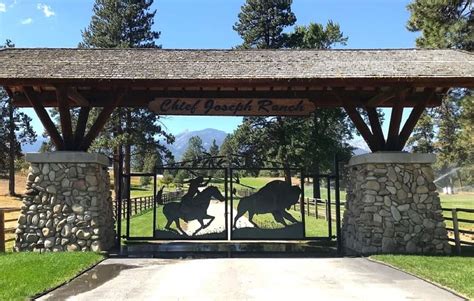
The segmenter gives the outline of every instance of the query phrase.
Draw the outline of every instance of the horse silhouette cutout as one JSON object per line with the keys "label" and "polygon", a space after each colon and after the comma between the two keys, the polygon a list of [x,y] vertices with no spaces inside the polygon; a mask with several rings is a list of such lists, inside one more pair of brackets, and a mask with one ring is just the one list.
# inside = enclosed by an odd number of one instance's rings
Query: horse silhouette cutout
{"label": "horse silhouette cutout", "polygon": [[237,213],[234,219],[233,227],[237,229],[237,220],[247,212],[249,213],[249,221],[256,228],[260,228],[253,220],[254,214],[262,214],[271,213],[276,221],[284,225],[285,227],[288,226],[285,219],[297,224],[299,222],[289,213],[285,209],[290,209],[292,205],[296,204],[300,198],[301,188],[297,185],[292,186],[284,181],[279,180],[275,180],[268,183],[255,193],[249,196],[241,198],[237,208]]}
{"label": "horse silhouette cutout", "polygon": [[[225,198],[216,186],[208,186],[194,197],[190,203],[189,210],[184,211],[181,202],[171,202],[164,205],[163,212],[167,220],[167,223],[165,229],[176,233],[180,235],[188,236],[184,230],[181,227],[179,219],[183,219],[186,223],[193,220],[198,220],[201,226],[191,235],[194,236],[201,230],[206,228],[211,224],[215,217],[207,214],[207,210],[209,206],[211,199],[215,198],[221,202],[225,202]],[[170,227],[174,221],[181,233]],[[206,225],[204,222],[205,219],[211,219]]]}

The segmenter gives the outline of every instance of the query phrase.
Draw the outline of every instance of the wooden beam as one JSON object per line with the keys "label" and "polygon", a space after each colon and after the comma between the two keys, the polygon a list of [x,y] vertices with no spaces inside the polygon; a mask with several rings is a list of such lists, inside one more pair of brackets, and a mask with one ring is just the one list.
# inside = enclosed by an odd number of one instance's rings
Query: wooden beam
{"label": "wooden beam", "polygon": [[394,86],[407,85],[412,86],[435,87],[455,87],[474,88],[474,82],[470,76],[456,77],[444,77],[428,76],[420,77],[415,77],[371,78],[370,77],[350,78],[345,77],[333,78],[316,78],[298,79],[290,78],[230,79],[125,79],[106,79],[62,78],[0,78],[0,86],[16,85],[20,86],[47,85],[65,84],[71,86],[133,87],[134,86],[155,87],[188,86],[197,86],[201,87],[214,86],[273,86],[287,84],[298,86],[332,86],[337,87],[346,86],[369,87]]}
{"label": "wooden beam", "polygon": [[[430,101],[428,97],[424,102],[420,102],[419,104],[414,107],[403,127],[400,133],[399,138],[399,147],[401,151],[404,147],[418,121],[426,108],[426,104]],[[433,89],[431,96],[432,98],[435,94],[435,91]]]}
{"label": "wooden beam", "polygon": [[367,107],[379,107],[389,100],[399,95],[399,93],[408,91],[408,87],[395,87],[397,88],[392,88],[387,91],[382,92],[372,97],[367,101],[366,106]]}
{"label": "wooden beam", "polygon": [[399,134],[402,115],[403,113],[404,103],[406,96],[406,92],[401,92],[398,97],[398,101],[392,109],[389,128],[386,146],[384,150],[391,151],[397,151],[401,150],[399,144]]}
{"label": "wooden beam", "polygon": [[380,122],[378,114],[376,108],[372,107],[367,107],[366,109],[368,114],[370,125],[374,138],[376,141],[380,150],[384,149],[385,145],[385,141]]}
{"label": "wooden beam", "polygon": [[368,145],[372,152],[378,151],[378,145],[372,133],[358,112],[355,107],[353,107],[345,106],[344,108],[361,135]]}
{"label": "wooden beam", "polygon": [[[296,91],[279,90],[267,91],[188,91],[142,90],[138,91],[134,90],[133,93],[128,93],[120,105],[126,107],[147,107],[149,102],[157,98],[188,98],[217,99],[217,98],[228,99],[308,99],[316,102],[318,107],[341,107],[345,105],[360,107],[365,107],[366,100],[374,95],[374,91],[338,91],[339,98],[334,97],[334,91],[320,90]],[[93,89],[79,91],[90,103],[91,107],[103,107],[114,101],[113,100],[114,95],[111,89],[107,90]],[[45,91],[37,95],[44,105],[53,107],[57,106],[56,96],[54,91]],[[413,107],[429,95],[424,92],[410,93],[406,101],[406,107]],[[14,106],[29,106],[29,102],[22,95],[14,94]],[[429,106],[437,106],[441,104],[441,95],[431,98]],[[395,104],[395,100],[391,99],[383,104],[384,107],[390,107]],[[77,106],[72,100],[70,106]]]}
{"label": "wooden beam", "polygon": [[58,104],[58,108],[60,119],[62,133],[64,141],[64,146],[65,150],[74,150],[73,139],[72,129],[72,125],[70,111],[66,88],[61,86],[56,87],[56,92]]}
{"label": "wooden beam", "polygon": [[107,106],[103,108],[101,112],[87,134],[82,141],[79,148],[82,150],[86,151],[90,146],[93,141],[98,135],[103,128],[113,111],[121,102],[125,96],[126,92],[122,91],[115,94],[117,95],[114,101]]}
{"label": "wooden beam", "polygon": [[36,98],[36,94],[31,87],[23,87],[23,91],[26,97],[29,101],[46,130],[50,136],[52,141],[55,145],[58,150],[64,150],[64,144],[63,140],[54,124],[51,120],[49,115],[40,101]]}
{"label": "wooden beam", "polygon": [[67,91],[68,98],[72,100],[74,102],[79,106],[84,107],[90,106],[90,104],[88,100],[80,93],[78,91],[76,88],[68,88]]}
{"label": "wooden beam", "polygon": [[80,145],[84,137],[88,119],[91,108],[89,107],[82,107],[80,110],[78,118],[75,132],[74,137],[74,145],[76,149],[80,149]]}

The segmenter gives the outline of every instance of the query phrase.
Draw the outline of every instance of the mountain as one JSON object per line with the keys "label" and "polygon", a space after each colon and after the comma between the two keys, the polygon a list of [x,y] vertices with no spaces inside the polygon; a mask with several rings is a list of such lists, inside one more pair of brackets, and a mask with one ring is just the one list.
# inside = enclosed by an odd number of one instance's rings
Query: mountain
{"label": "mountain", "polygon": [[38,152],[43,142],[47,141],[47,139],[41,136],[37,136],[37,141],[32,144],[30,144],[26,143],[21,145],[22,149],[22,153],[25,153]]}
{"label": "mountain", "polygon": [[355,155],[359,155],[371,152],[368,146],[364,140],[362,139],[358,140],[353,140],[348,143],[354,148],[352,152],[354,156]]}
{"label": "mountain", "polygon": [[215,139],[218,146],[220,147],[228,134],[225,132],[217,129],[207,128],[207,129],[195,131],[191,131],[187,130],[175,136],[175,142],[167,146],[174,155],[177,161],[181,159],[181,157],[187,148],[189,139],[194,136],[197,136],[201,138],[203,142],[203,146],[206,151],[208,151],[214,139]]}

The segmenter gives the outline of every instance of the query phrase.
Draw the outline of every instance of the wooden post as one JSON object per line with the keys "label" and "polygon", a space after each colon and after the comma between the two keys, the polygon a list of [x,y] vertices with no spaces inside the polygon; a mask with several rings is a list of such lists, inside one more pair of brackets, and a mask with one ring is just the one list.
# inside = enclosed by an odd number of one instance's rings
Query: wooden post
{"label": "wooden post", "polygon": [[456,247],[456,251],[459,255],[461,252],[461,248],[459,231],[459,227],[456,208],[453,208],[452,211],[452,215],[453,225],[455,244]]}
{"label": "wooden post", "polygon": [[306,198],[307,206],[307,215],[310,216],[310,205],[309,198]]}
{"label": "wooden post", "polygon": [[136,216],[137,213],[137,198],[135,198],[134,201],[134,210]]}
{"label": "wooden post", "polygon": [[315,203],[315,215],[316,219],[319,219],[318,212],[318,199],[314,199]]}
{"label": "wooden post", "polygon": [[4,212],[1,208],[0,211],[0,253],[6,252],[5,251],[5,219]]}

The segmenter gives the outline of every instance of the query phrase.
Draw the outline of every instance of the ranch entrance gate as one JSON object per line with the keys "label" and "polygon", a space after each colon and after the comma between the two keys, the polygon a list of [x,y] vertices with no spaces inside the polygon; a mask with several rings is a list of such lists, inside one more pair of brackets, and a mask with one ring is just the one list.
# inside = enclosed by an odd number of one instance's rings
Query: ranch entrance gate
{"label": "ranch entrance gate", "polygon": [[[208,157],[198,161],[177,163],[173,166],[163,166],[151,173],[136,172],[127,174],[121,171],[118,191],[123,195],[127,196],[117,203],[116,211],[118,236],[129,241],[311,241],[337,241],[338,250],[341,246],[341,233],[339,161],[335,160],[333,174],[309,174],[301,168],[284,167],[275,162],[261,166],[253,166],[240,163],[246,160],[228,160],[223,157]],[[152,177],[153,197],[130,197],[131,191],[123,191],[124,187],[131,187],[132,179],[139,177]],[[313,181],[323,182],[323,198],[312,198]],[[176,182],[166,185],[158,185],[159,179],[165,175],[174,175]],[[285,171],[291,173],[291,183],[285,182],[283,175]],[[189,194],[192,189],[197,189],[194,195]]]}

